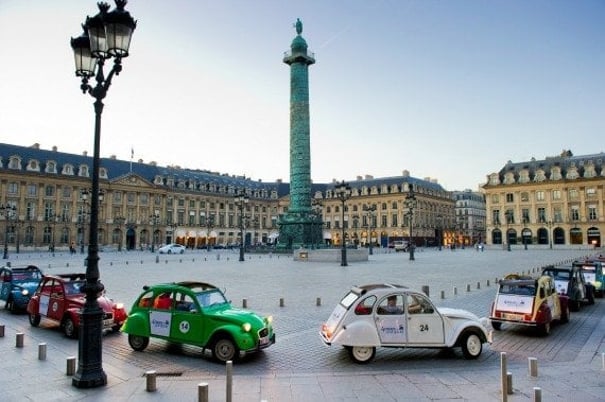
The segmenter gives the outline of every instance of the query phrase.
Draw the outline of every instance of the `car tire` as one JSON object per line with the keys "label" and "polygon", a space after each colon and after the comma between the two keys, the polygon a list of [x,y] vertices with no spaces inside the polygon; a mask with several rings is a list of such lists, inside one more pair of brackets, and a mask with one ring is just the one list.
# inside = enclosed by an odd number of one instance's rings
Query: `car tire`
{"label": "car tire", "polygon": [[167,254],[172,254],[172,252],[173,251],[169,250],[168,249]]}
{"label": "car tire", "polygon": [[548,336],[550,333],[551,329],[551,325],[550,321],[545,323],[538,326],[539,331],[542,336]]}
{"label": "car tire", "polygon": [[482,342],[480,337],[477,333],[473,331],[469,331],[462,335],[461,346],[462,352],[466,360],[467,359],[475,359],[479,357],[482,351]]}
{"label": "car tire", "polygon": [[41,318],[42,317],[38,314],[31,313],[30,315],[29,313],[29,321],[31,325],[31,326],[36,327],[40,324]]}
{"label": "car tire", "polygon": [[75,323],[71,317],[65,317],[63,321],[62,326],[64,334],[69,338],[77,338],[77,328],[75,325]]}
{"label": "car tire", "polygon": [[128,342],[132,349],[136,351],[143,351],[148,346],[149,342],[149,337],[140,336],[136,335],[130,335],[129,333],[128,338]]}
{"label": "car tire", "polygon": [[570,302],[572,306],[572,311],[576,312],[580,310],[581,304],[580,300],[576,300],[578,299],[574,300],[570,300]]}
{"label": "car tire", "polygon": [[594,293],[594,288],[590,287],[588,288],[587,289],[587,295],[588,303],[589,305],[593,305],[595,304]]}
{"label": "car tire", "polygon": [[567,305],[561,314],[561,322],[564,323],[568,323],[570,318],[570,310],[569,305]]}
{"label": "car tire", "polygon": [[226,362],[234,359],[237,355],[237,348],[234,343],[230,338],[224,337],[217,340],[214,344],[212,348],[212,352],[213,356],[217,361],[225,363]]}
{"label": "car tire", "polygon": [[375,357],[376,349],[375,347],[363,346],[354,346],[349,349],[350,356],[355,363],[361,364],[365,364],[371,361]]}
{"label": "car tire", "polygon": [[491,321],[491,326],[492,324],[493,329],[498,331],[501,330],[502,323],[497,321]]}

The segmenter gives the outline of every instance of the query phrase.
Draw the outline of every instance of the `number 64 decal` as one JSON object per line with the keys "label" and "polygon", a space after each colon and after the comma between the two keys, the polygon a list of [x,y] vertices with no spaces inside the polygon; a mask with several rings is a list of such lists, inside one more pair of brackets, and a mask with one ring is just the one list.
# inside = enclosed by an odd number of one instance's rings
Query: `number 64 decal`
{"label": "number 64 decal", "polygon": [[429,328],[428,324],[420,324],[420,328],[419,326],[421,332],[428,331],[429,329]]}

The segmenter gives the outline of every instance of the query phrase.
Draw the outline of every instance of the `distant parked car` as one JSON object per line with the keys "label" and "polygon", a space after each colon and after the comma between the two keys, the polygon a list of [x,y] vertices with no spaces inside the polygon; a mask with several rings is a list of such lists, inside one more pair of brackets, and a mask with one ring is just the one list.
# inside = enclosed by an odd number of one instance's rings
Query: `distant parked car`
{"label": "distant parked car", "polygon": [[404,286],[392,284],[374,284],[352,288],[341,300],[333,311],[328,320],[320,329],[320,337],[326,345],[342,345],[348,352],[355,363],[367,363],[374,358],[377,347],[416,348],[451,348],[460,347],[465,359],[476,359],[481,354],[483,343],[491,342],[492,331],[487,318],[480,319],[472,313],[464,310],[448,308],[437,308],[424,293],[412,290]]}
{"label": "distant parked car", "polygon": [[159,248],[158,251],[161,254],[183,254],[185,250],[185,246],[178,244],[168,244]]}
{"label": "distant parked car", "polygon": [[580,267],[572,265],[570,266],[551,266],[543,267],[542,274],[550,276],[554,279],[557,293],[568,296],[571,311],[578,311],[582,304],[594,304],[594,290],[593,285],[585,282],[584,275],[580,272]]}
{"label": "distant parked car", "polygon": [[537,279],[529,276],[522,276],[515,274],[511,274],[499,281],[498,291],[495,300],[492,304],[490,318],[494,330],[500,330],[502,323],[507,323],[537,328],[542,335],[549,335],[551,328],[551,322],[556,321],[568,323],[570,315],[567,295],[560,295],[556,292],[554,279],[550,276],[544,275]]}
{"label": "distant parked car", "polygon": [[29,265],[24,267],[0,267],[0,300],[5,301],[5,308],[14,313],[25,310],[30,299],[43,275],[39,268],[33,265]]}
{"label": "distant parked car", "polygon": [[595,296],[602,298],[605,292],[605,273],[604,268],[605,260],[595,259],[587,259],[585,260],[578,260],[573,262],[573,265],[578,266],[584,277],[585,281],[593,286]]}
{"label": "distant parked car", "polygon": [[394,248],[396,252],[402,251],[407,252],[409,248],[409,244],[408,241],[395,241],[394,244]]}
{"label": "distant parked car", "polygon": [[[85,273],[73,273],[75,274],[44,275],[27,306],[30,324],[36,328],[43,317],[58,323],[66,336],[72,338],[77,338],[80,324],[80,316],[85,303],[85,296],[83,289],[86,282]],[[117,303],[102,294],[97,300],[103,311],[103,330],[109,330],[118,331],[126,318],[126,312],[122,303]]]}
{"label": "distant parked car", "polygon": [[143,351],[148,345],[151,338],[158,338],[173,343],[193,345],[211,351],[214,358],[221,362],[237,359],[251,353],[265,349],[275,342],[275,336],[272,325],[272,317],[262,317],[252,312],[232,307],[221,290],[207,283],[188,281],[189,282],[169,283],[143,287],[143,291],[134,303],[121,330],[128,335],[128,343],[135,351]]}

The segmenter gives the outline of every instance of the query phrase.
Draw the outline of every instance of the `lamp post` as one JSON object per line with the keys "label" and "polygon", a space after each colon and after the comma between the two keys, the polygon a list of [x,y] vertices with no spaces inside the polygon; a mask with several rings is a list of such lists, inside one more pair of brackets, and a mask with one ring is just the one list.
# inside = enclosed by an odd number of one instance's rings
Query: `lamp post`
{"label": "lamp post", "polygon": [[207,233],[206,240],[207,252],[211,251],[210,238],[210,233],[214,226],[214,218],[212,215],[208,215],[206,219],[206,223]]}
{"label": "lamp post", "polygon": [[5,218],[5,223],[4,244],[3,259],[8,259],[9,254],[8,253],[8,235],[9,221],[10,217],[16,213],[16,206],[7,204],[5,205],[0,205],[0,211]]}
{"label": "lamp post", "polygon": [[244,217],[245,205],[249,202],[249,198],[245,193],[240,193],[235,196],[235,204],[238,208],[239,212],[239,220],[240,238],[239,257],[239,261],[241,262],[245,261],[244,254]]}
{"label": "lamp post", "polygon": [[345,238],[345,208],[347,200],[351,197],[351,189],[348,183],[343,180],[335,186],[335,192],[337,199],[341,201],[342,205],[342,224],[341,255],[341,266],[347,266],[347,254]]}
{"label": "lamp post", "polygon": [[114,219],[114,222],[118,227],[119,236],[118,241],[118,251],[121,252],[122,250],[122,237],[123,239],[122,230],[122,226],[125,222],[125,218],[123,216],[119,216]]}
{"label": "lamp post", "polygon": [[[99,172],[100,156],[101,116],[104,105],[102,101],[106,95],[114,75],[118,75],[122,71],[121,59],[128,56],[131,37],[137,23],[124,8],[127,0],[115,0],[116,8],[109,13],[110,4],[98,2],[100,13],[93,17],[87,17],[83,34],[77,38],[71,38],[71,46],[74,52],[76,77],[81,77],[81,89],[84,94],[89,93],[95,100],[94,104],[95,118],[91,203],[88,255],[86,261],[86,282],[85,287],[86,301],[81,314],[81,323],[79,333],[79,348],[78,369],[72,380],[72,385],[79,388],[89,388],[107,385],[107,378],[102,366],[102,324],[103,312],[97,300],[104,288],[99,279],[98,259]],[[103,71],[105,60],[114,58],[114,65],[106,78]],[[93,88],[87,81],[95,75],[96,84]]]}
{"label": "lamp post", "polygon": [[437,218],[437,232],[438,250],[441,251],[442,249],[442,231],[441,233],[442,227],[443,222],[442,224],[443,219],[442,215],[438,215]]}
{"label": "lamp post", "polygon": [[155,210],[153,214],[150,217],[152,225],[151,242],[151,253],[155,252],[155,234],[156,228],[159,222],[160,218],[159,210]]}
{"label": "lamp post", "polygon": [[410,185],[408,193],[405,199],[405,205],[408,210],[409,228],[410,241],[409,242],[409,260],[415,260],[414,253],[415,245],[413,241],[413,225],[414,209],[416,208],[417,202],[414,192],[413,185]]}
{"label": "lamp post", "polygon": [[549,241],[549,248],[551,249],[553,248],[552,233],[552,228],[553,224],[552,220],[549,220],[547,223],[547,224],[549,228],[549,235],[548,233]]}
{"label": "lamp post", "polygon": [[170,222],[167,226],[171,228],[172,237],[170,243],[176,243],[176,231],[178,227],[178,224],[173,222],[171,224]]}
{"label": "lamp post", "polygon": [[371,204],[373,205],[368,205],[364,208],[367,214],[367,226],[368,232],[367,232],[369,248],[369,255],[373,255],[373,251],[372,230],[374,225],[374,219],[375,213],[377,208],[375,204]]}
{"label": "lamp post", "polygon": [[51,235],[50,250],[53,257],[55,256],[55,231],[56,223],[59,217],[54,213],[52,213],[47,216],[47,222],[50,223],[51,227]]}
{"label": "lamp post", "polygon": [[509,234],[509,228],[511,221],[511,211],[507,211],[506,214],[506,232],[505,236],[506,240],[506,245],[507,251],[511,252],[511,248]]}

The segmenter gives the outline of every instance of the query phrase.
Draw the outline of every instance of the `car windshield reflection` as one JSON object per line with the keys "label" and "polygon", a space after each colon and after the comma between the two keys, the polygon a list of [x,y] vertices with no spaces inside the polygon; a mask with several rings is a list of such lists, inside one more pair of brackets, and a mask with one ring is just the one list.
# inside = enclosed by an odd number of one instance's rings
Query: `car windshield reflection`
{"label": "car windshield reflection", "polygon": [[226,303],[228,302],[220,290],[217,289],[197,294],[196,295],[199,304],[204,308]]}

